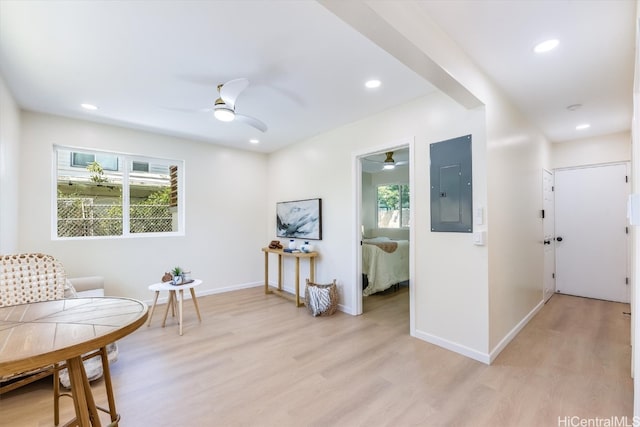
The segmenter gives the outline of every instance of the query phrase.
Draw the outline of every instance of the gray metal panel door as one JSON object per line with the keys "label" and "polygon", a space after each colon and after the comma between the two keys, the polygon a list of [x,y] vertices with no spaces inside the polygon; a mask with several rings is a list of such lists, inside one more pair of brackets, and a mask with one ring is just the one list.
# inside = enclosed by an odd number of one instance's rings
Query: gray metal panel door
{"label": "gray metal panel door", "polygon": [[431,144],[430,149],[431,211],[431,230],[439,232],[472,232],[472,169],[471,134],[462,137]]}

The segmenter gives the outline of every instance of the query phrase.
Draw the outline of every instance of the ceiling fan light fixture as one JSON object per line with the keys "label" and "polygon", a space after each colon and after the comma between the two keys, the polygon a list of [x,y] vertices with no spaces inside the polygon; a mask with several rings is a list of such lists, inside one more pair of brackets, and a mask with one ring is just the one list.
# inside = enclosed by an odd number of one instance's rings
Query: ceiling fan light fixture
{"label": "ceiling fan light fixture", "polygon": [[393,158],[393,152],[385,152],[386,158],[383,163],[383,169],[386,170],[390,170],[395,168],[395,162]]}
{"label": "ceiling fan light fixture", "polygon": [[235,113],[231,109],[224,107],[219,107],[214,110],[214,117],[219,120],[224,122],[228,122],[233,121],[235,117]]}

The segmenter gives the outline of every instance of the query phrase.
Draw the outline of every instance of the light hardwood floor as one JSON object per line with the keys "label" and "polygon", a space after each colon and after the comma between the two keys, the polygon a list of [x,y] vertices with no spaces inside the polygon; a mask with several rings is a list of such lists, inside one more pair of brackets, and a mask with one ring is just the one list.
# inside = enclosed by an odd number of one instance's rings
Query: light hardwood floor
{"label": "light hardwood floor", "polygon": [[[190,301],[185,302],[184,336],[180,337],[173,318],[164,329],[160,327],[162,305],[150,327],[145,326],[119,342],[119,360],[111,366],[117,407],[122,416],[121,427],[175,426],[558,426],[558,417],[605,418],[627,416],[631,424],[633,394],[630,365],[628,305],[559,295],[554,296],[490,367],[408,336],[408,293],[406,289],[365,298],[365,315],[356,317],[338,313],[331,317],[313,318],[306,309],[274,295],[264,296],[261,287],[199,298],[203,321],[200,325]],[[0,426],[53,426],[51,382],[49,378],[0,397]],[[101,380],[92,385],[98,402],[106,402]],[[69,419],[73,413],[70,399],[64,399],[61,419]]]}

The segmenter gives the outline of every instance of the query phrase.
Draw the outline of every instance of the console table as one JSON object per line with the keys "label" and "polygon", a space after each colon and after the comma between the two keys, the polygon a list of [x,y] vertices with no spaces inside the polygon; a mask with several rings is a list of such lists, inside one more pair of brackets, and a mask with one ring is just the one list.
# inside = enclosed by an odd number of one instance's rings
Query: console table
{"label": "console table", "polygon": [[[315,258],[319,254],[316,252],[285,252],[281,249],[271,249],[266,247],[263,248],[265,263],[265,279],[264,283],[265,289],[265,294],[269,294],[274,293],[284,297],[295,301],[297,308],[305,304],[300,301],[300,259],[305,258],[309,260],[309,280],[315,282]],[[283,257],[291,257],[295,258],[295,297],[283,290]],[[269,254],[278,254],[278,284],[277,288],[269,286]]]}

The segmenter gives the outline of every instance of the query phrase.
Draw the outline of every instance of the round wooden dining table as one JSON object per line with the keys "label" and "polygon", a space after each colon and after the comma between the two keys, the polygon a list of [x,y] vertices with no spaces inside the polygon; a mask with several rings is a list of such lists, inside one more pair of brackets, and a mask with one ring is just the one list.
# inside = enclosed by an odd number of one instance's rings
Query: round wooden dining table
{"label": "round wooden dining table", "polygon": [[82,360],[82,354],[102,348],[109,344],[128,335],[145,323],[148,313],[148,306],[141,301],[125,298],[103,297],[56,300],[0,307],[0,376],[24,372],[48,366],[65,361],[69,374],[77,424],[81,427],[100,426],[100,421]]}

